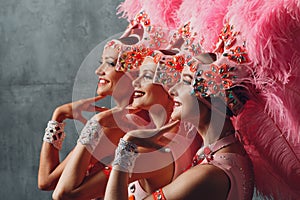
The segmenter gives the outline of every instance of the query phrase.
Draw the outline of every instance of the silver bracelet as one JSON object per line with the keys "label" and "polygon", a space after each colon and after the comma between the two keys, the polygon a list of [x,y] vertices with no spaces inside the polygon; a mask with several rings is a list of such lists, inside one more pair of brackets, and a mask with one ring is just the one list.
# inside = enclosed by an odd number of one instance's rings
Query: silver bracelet
{"label": "silver bracelet", "polygon": [[44,133],[43,141],[49,143],[53,145],[56,149],[61,150],[63,141],[65,137],[64,127],[65,125],[64,123],[60,123],[56,121],[52,120],[48,122],[47,127],[45,130],[45,135]]}
{"label": "silver bracelet", "polygon": [[125,141],[122,137],[119,142],[118,146],[115,152],[115,157],[112,166],[116,166],[117,165],[124,169],[125,171],[129,172],[129,175],[130,177],[133,170],[136,158],[138,157],[137,145],[129,141]]}
{"label": "silver bracelet", "polygon": [[78,140],[77,142],[79,142],[83,145],[86,145],[89,149],[90,151],[94,151],[100,139],[100,135],[101,127],[98,121],[96,120],[91,120],[88,120],[86,124],[82,130]]}

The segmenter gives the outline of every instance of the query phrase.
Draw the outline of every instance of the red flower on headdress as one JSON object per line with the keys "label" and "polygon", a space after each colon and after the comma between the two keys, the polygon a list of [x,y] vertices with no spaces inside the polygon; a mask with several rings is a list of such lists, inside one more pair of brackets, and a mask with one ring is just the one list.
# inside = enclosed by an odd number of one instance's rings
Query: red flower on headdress
{"label": "red flower on headdress", "polygon": [[132,70],[140,68],[139,67],[142,63],[144,59],[148,54],[149,53],[149,49],[142,46],[138,46],[140,47],[133,47],[131,50],[127,51],[120,55],[118,62],[117,69],[119,71],[127,71]]}
{"label": "red flower on headdress", "polygon": [[166,61],[166,65],[170,68],[172,68],[177,69],[175,70],[181,72],[184,67],[185,61],[185,59],[183,55],[176,55],[178,56],[173,56],[173,57],[167,60]]}
{"label": "red flower on headdress", "polygon": [[145,11],[141,11],[141,12],[137,14],[135,18],[131,22],[132,25],[135,25],[135,23],[139,24],[143,24],[145,27],[150,26],[151,22],[150,23],[150,18],[146,12]]}

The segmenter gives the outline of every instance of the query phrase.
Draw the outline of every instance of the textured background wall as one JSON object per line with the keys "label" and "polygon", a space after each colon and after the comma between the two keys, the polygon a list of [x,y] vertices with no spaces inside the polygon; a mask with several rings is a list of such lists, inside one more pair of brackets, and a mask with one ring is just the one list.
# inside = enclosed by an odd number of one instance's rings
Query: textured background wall
{"label": "textured background wall", "polygon": [[[121,0],[110,1],[106,0],[56,0],[52,1],[40,0],[0,0],[0,109],[1,113],[0,154],[0,199],[51,199],[51,192],[40,192],[37,187],[37,177],[40,148],[45,127],[52,114],[54,108],[72,100],[73,85],[78,69],[85,58],[96,45],[110,36],[123,31],[127,25],[126,21],[118,18],[114,13]],[[63,156],[75,145],[77,135],[73,121],[67,121],[67,135],[61,155]],[[92,66],[95,70],[98,66]]]}

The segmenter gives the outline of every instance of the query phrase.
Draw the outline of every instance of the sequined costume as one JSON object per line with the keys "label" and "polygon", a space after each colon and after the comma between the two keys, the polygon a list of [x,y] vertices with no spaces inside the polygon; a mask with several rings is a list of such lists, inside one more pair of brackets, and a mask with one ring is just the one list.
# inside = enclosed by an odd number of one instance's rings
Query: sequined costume
{"label": "sequined costume", "polygon": [[[179,132],[175,137],[173,133],[168,134],[168,133],[164,135],[168,138],[172,138],[172,143],[168,147],[170,150],[175,161],[174,164],[174,172],[172,180],[176,179],[180,174],[187,170],[192,160],[202,141],[201,139],[194,128],[190,127],[189,131],[186,130],[186,126],[189,126],[189,124],[183,124],[183,126],[185,126],[184,130]],[[150,195],[151,193],[146,192],[142,187],[139,182],[140,181],[137,181],[130,183],[128,189],[129,199],[141,200],[142,199]]]}
{"label": "sequined costume", "polygon": [[197,153],[193,161],[193,166],[198,164],[202,165],[206,164],[213,165],[223,170],[226,174],[230,181],[230,189],[227,196],[227,200],[246,199],[252,199],[253,192],[254,186],[253,172],[252,165],[250,159],[246,153],[242,155],[235,153],[221,153],[217,151],[233,143],[238,142],[234,134],[225,137],[206,147],[202,147]]}

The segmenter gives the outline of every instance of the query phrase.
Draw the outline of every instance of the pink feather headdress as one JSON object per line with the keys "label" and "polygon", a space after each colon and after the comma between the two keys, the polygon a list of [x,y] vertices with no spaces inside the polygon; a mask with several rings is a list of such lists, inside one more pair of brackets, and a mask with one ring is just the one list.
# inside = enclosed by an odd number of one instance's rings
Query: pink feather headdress
{"label": "pink feather headdress", "polygon": [[151,19],[151,23],[161,26],[166,29],[173,30],[174,30],[178,27],[179,23],[179,19],[176,12],[179,8],[183,0],[153,0],[149,1],[135,0],[126,0],[118,6],[118,9],[117,14],[123,13],[121,17],[125,18],[129,21],[131,21],[139,11],[143,10],[144,11],[148,14]]}
{"label": "pink feather headdress", "polygon": [[252,73],[250,78],[243,80],[251,83],[261,92],[251,94],[251,100],[246,103],[243,110],[238,116],[233,118],[236,128],[241,134],[247,151],[253,161],[257,190],[267,198],[282,199],[298,199],[300,195],[300,122],[299,118],[300,108],[300,2],[295,0],[274,0],[270,1],[252,0],[243,1],[235,0],[221,1],[221,5],[214,1],[205,1],[201,0],[191,1],[185,0],[178,12],[178,16],[183,16],[182,23],[190,20],[204,49],[210,51],[215,50],[216,41],[220,38],[219,32],[223,26],[224,22],[228,21],[245,41],[250,62],[248,66]]}
{"label": "pink feather headdress", "polygon": [[196,39],[200,42],[201,46],[208,52],[212,52],[215,48],[214,46],[217,40],[218,40],[219,32],[223,27],[224,23],[224,19],[232,0],[209,0],[211,1],[203,0],[196,0],[192,1],[188,0],[184,0],[179,9],[177,14],[180,19],[180,25],[190,21],[192,28],[193,26],[193,31],[197,33]]}
{"label": "pink feather headdress", "polygon": [[241,133],[247,151],[253,162],[257,189],[263,195],[277,199],[299,199],[300,195],[300,122],[299,118],[300,110],[300,24],[300,5],[299,1],[275,0],[270,1],[248,0],[241,4],[240,1],[234,0],[229,8],[226,17],[235,27],[239,31],[247,43],[247,49],[253,72],[253,77],[250,81],[261,91],[258,96],[247,103],[242,113],[234,120],[236,127]]}

